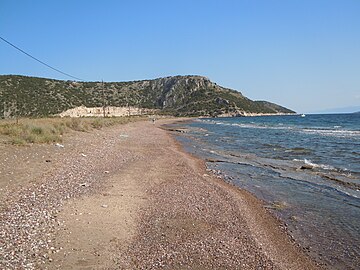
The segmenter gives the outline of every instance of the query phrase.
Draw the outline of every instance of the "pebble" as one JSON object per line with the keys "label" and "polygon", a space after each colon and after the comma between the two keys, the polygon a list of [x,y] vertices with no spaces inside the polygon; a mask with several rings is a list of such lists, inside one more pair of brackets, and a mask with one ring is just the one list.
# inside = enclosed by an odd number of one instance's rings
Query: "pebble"
{"label": "pebble", "polygon": [[[105,141],[99,138],[97,142],[92,135],[84,135],[84,140],[74,142],[72,147],[60,166],[55,168],[40,181],[31,183],[25,187],[17,187],[15,191],[4,187],[4,195],[0,210],[0,269],[39,269],[39,265],[43,265],[52,260],[47,255],[59,250],[63,247],[57,247],[54,242],[55,232],[66,225],[57,219],[57,215],[65,201],[94,191],[101,187],[101,182],[99,178],[103,172],[107,173],[111,170],[116,170],[124,163],[132,160],[131,154],[126,153],[127,157],[114,147],[120,139],[114,131],[106,135],[114,139]],[[64,145],[58,143],[54,145],[59,148],[64,148]],[[82,153],[79,158],[79,149],[89,154]],[[44,161],[50,163],[50,159]],[[101,206],[106,208],[107,204]],[[91,146],[95,143],[95,147]],[[80,157],[87,157],[86,159]]]}

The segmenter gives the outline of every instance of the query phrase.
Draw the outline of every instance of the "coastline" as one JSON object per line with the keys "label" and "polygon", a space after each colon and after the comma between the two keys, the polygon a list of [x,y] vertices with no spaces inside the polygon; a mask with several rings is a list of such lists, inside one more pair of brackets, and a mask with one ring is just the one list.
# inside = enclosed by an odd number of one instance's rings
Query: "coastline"
{"label": "coastline", "polygon": [[198,118],[224,118],[241,117],[251,117],[270,116],[291,116],[302,115],[298,113],[254,113],[246,112],[242,112],[240,113],[223,113],[216,116],[217,117],[211,116],[201,116]]}
{"label": "coastline", "polygon": [[206,160],[207,167],[230,183],[247,190],[265,202],[265,206],[286,225],[288,232],[295,240],[314,260],[330,269],[355,269],[359,262],[359,214],[359,193],[355,186],[359,184],[359,167],[357,161],[357,150],[350,152],[346,150],[357,144],[359,136],[357,119],[349,115],[310,115],[306,118],[295,117],[245,118],[237,118],[201,120],[189,124],[173,126],[178,128],[187,129],[188,133],[177,137],[186,150],[196,156]]}
{"label": "coastline", "polygon": [[[50,236],[43,238],[48,244],[41,247],[40,260],[28,261],[29,268],[37,266],[50,269],[80,269],[87,267],[98,269],[249,269],[318,269],[318,267],[289,237],[279,221],[264,208],[262,202],[249,193],[227,183],[206,171],[205,162],[185,152],[169,131],[165,131],[160,127],[178,120],[159,120],[154,124],[147,122],[134,123],[108,128],[93,134],[80,134],[77,139],[72,138],[65,141],[66,155],[62,153],[40,180],[30,184],[35,188],[54,185],[53,181],[62,179],[59,189],[53,188],[54,194],[46,195],[54,200],[54,211],[49,212],[51,222],[43,226],[54,225],[47,232]],[[17,199],[7,200],[1,214],[7,212],[6,218],[14,209],[8,206]],[[27,223],[24,216],[35,209],[30,207],[21,212],[22,222]],[[19,194],[26,195],[29,184],[25,184],[23,189],[14,188]],[[22,202],[25,206],[38,203],[25,197]],[[19,258],[24,258],[29,255],[25,249]],[[56,193],[60,189],[62,193],[59,198]],[[24,240],[23,246],[30,244]],[[2,223],[1,230],[7,225]],[[10,246],[6,251],[12,251]],[[44,258],[44,248],[47,254]]]}

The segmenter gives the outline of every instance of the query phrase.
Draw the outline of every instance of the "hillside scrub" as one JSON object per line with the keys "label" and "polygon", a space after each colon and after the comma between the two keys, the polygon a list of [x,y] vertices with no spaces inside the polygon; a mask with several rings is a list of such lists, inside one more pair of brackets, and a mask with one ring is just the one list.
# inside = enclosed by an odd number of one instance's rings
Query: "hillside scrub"
{"label": "hillside scrub", "polygon": [[176,116],[220,116],[224,113],[230,113],[234,116],[243,115],[247,113],[294,113],[293,111],[278,105],[268,102],[257,102],[247,98],[237,91],[222,87],[212,82],[207,77],[190,75],[184,76],[173,76],[149,80],[122,82],[77,82],[11,75],[0,75],[0,117],[6,118],[15,117],[46,117],[58,115],[66,110],[82,106],[90,108],[107,106],[112,107],[126,107],[130,106],[144,109],[157,110]]}

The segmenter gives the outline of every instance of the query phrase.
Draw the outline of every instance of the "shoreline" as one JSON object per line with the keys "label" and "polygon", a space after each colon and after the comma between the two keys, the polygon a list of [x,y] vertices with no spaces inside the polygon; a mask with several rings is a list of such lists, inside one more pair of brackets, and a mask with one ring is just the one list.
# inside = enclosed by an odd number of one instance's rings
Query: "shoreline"
{"label": "shoreline", "polygon": [[253,113],[245,112],[241,114],[226,113],[218,115],[215,117],[207,116],[203,116],[197,117],[201,119],[216,118],[225,118],[248,117],[252,117],[271,116],[301,116],[301,114],[297,113]]}
{"label": "shoreline", "polygon": [[[271,245],[279,239],[282,238],[286,239],[286,245],[291,244],[295,249],[295,253],[299,252],[306,257],[306,261],[308,258],[315,267],[314,269],[322,269],[326,266],[320,261],[318,261],[308,255],[306,248],[302,247],[293,237],[288,230],[288,225],[266,207],[267,203],[254,195],[249,191],[240,187],[233,183],[227,181],[221,176],[217,174],[207,167],[206,163],[207,161],[185,150],[183,145],[175,137],[179,133],[187,132],[186,129],[166,127],[166,126],[183,122],[190,122],[198,118],[191,118],[191,119],[175,121],[163,125],[163,128],[171,134],[174,143],[179,151],[189,156],[200,164],[199,169],[212,175],[212,180],[225,189],[233,192],[235,196],[243,197],[247,201],[251,202],[253,209],[256,213],[256,220],[251,217],[251,211],[247,213],[250,227],[256,227],[256,222],[261,220],[269,226],[269,228],[263,227],[262,232],[258,230],[254,230],[253,233],[263,238],[265,233],[269,230],[275,229],[276,238],[274,234],[264,241],[269,241],[267,244],[267,248],[271,249]],[[257,115],[253,115],[248,117],[283,115],[301,115],[296,113],[294,114],[279,114]],[[288,265],[283,269],[303,269],[300,264],[300,268],[291,268],[294,266]],[[274,253],[270,249],[265,252]],[[265,221],[268,217],[270,220]],[[258,214],[262,212],[262,216]],[[259,246],[263,246],[262,242]],[[281,264],[281,258],[279,262]],[[283,243],[279,245],[285,244]]]}
{"label": "shoreline", "polygon": [[[42,239],[48,243],[39,249],[41,259],[34,262],[29,259],[30,266],[41,265],[51,269],[79,269],[86,267],[101,269],[138,269],[149,268],[182,269],[186,268],[197,269],[254,269],[261,267],[268,269],[317,269],[317,265],[291,240],[279,221],[264,208],[262,202],[249,193],[229,184],[206,171],[205,162],[185,152],[170,132],[162,130],[161,125],[177,122],[178,118],[170,120],[158,120],[155,125],[149,122],[139,122],[108,128],[95,133],[79,134],[77,139],[71,138],[65,141],[65,149],[72,148],[66,155],[60,155],[54,167],[45,172],[46,177],[33,184],[35,188],[44,185],[50,186],[61,179],[62,196],[56,197],[57,188],[53,188],[54,194],[48,194],[49,199],[55,197],[59,203],[54,206],[55,210],[49,212],[51,223],[45,223],[44,227],[50,227],[49,236]],[[21,212],[22,218],[37,207],[32,207]],[[26,197],[22,203],[38,205]],[[16,191],[26,196],[28,184],[25,189]],[[26,249],[18,259],[28,256]],[[12,208],[4,208],[2,212],[11,212]],[[24,248],[29,240],[23,240]],[[1,230],[6,227],[2,222]],[[48,251],[44,258],[44,250]]]}

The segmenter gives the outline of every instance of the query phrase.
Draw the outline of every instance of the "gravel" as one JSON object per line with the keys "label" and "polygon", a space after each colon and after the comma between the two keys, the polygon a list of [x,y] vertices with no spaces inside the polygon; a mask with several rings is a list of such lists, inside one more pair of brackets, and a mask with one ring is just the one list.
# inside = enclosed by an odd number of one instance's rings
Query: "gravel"
{"label": "gravel", "polygon": [[[182,152],[164,131],[151,124],[143,125],[139,123],[132,127],[132,133],[127,133],[126,127],[120,131],[115,127],[102,132],[79,135],[78,139],[72,139],[70,143],[64,142],[64,148],[54,147],[59,152],[70,148],[67,158],[60,163],[52,160],[53,169],[44,175],[41,181],[28,184],[21,188],[6,191],[0,211],[0,269],[45,269],[52,259],[50,255],[61,251],[63,247],[54,245],[56,230],[64,230],[65,225],[57,219],[57,215],[66,201],[72,198],[98,193],[102,190],[105,180],[123,168],[131,168],[132,161],[140,161],[145,166],[143,183],[146,187],[147,204],[134,214],[138,218],[136,233],[124,252],[115,249],[111,258],[115,265],[112,269],[303,269],[298,267],[280,267],[275,258],[285,261],[286,254],[275,255],[280,249],[276,249],[272,252],[274,240],[263,246],[256,234],[266,236],[267,230],[262,227],[256,228],[256,223],[247,222],[250,217],[255,219],[266,212],[259,211],[253,215],[245,212],[257,208],[247,207],[246,211],[241,208],[250,203],[245,195],[239,197],[225,185],[219,183],[215,175],[205,171],[203,163]],[[301,256],[297,259],[298,252],[292,252],[292,259],[301,265],[304,260],[307,269],[314,269],[308,261]],[[283,234],[273,234],[282,236],[277,240],[280,244],[285,243],[282,250],[286,250],[288,245]],[[272,228],[278,225],[269,218]],[[118,144],[127,145],[119,151]],[[99,205],[110,211],[109,205]],[[253,223],[254,229],[248,226]]]}
{"label": "gravel", "polygon": [[[125,269],[258,269],[274,269],[274,265],[262,252],[247,232],[245,224],[240,215],[234,215],[235,211],[231,201],[227,201],[229,207],[226,212],[221,205],[227,198],[217,190],[199,184],[193,185],[192,180],[198,183],[198,179],[194,178],[190,180],[180,178],[178,183],[172,183],[170,189],[168,184],[161,189],[151,191],[157,193],[150,207],[144,214],[141,224],[140,233],[128,250],[127,262],[119,263]],[[204,193],[208,196],[203,197]]]}
{"label": "gravel", "polygon": [[[66,200],[84,195],[101,189],[101,184],[99,180],[110,176],[113,172],[133,158],[130,152],[125,154],[116,151],[116,146],[120,141],[116,130],[108,130],[105,141],[104,133],[80,134],[78,140],[69,141],[69,145],[64,144],[64,148],[71,147],[66,158],[59,167],[55,167],[39,181],[31,183],[19,188],[5,189],[4,199],[1,203],[0,216],[0,269],[41,269],[51,260],[51,254],[60,251],[62,247],[53,246],[55,232],[65,225],[57,220],[57,215]],[[64,150],[54,146],[54,151]]]}

